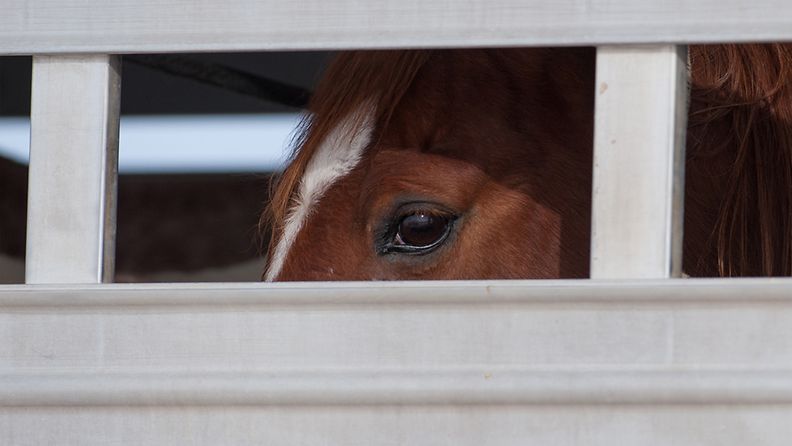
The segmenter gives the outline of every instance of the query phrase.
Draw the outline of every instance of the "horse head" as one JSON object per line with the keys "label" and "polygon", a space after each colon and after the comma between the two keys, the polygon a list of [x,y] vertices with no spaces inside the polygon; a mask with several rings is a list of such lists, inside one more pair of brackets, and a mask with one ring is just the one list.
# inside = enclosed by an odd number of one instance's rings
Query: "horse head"
{"label": "horse head", "polygon": [[[595,53],[591,48],[361,52],[342,53],[329,68],[316,93],[294,157],[278,185],[268,214],[273,235],[266,280],[553,278],[585,277],[588,273]],[[792,44],[745,44],[690,47],[691,93],[687,145],[683,269],[691,276],[792,275]]]}
{"label": "horse head", "polygon": [[451,279],[584,277],[588,274],[593,108],[593,49],[543,50],[471,50],[359,52],[342,53],[328,69],[313,98],[295,156],[279,182],[271,208],[273,242],[265,275],[266,280],[334,280]]}

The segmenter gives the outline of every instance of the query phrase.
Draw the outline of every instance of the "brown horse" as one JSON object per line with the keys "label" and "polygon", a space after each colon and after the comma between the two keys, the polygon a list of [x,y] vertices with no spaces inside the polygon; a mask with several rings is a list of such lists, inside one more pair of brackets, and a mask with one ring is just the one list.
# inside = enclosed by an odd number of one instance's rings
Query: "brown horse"
{"label": "brown horse", "polygon": [[[265,280],[357,280],[525,278],[587,278],[589,265],[594,75],[595,51],[589,48],[557,49],[521,49],[349,52],[340,54],[329,67],[313,99],[293,160],[277,184],[267,218],[273,235]],[[691,46],[692,90],[688,133],[683,270],[691,276],[789,275],[792,265],[792,47],[781,45]]]}

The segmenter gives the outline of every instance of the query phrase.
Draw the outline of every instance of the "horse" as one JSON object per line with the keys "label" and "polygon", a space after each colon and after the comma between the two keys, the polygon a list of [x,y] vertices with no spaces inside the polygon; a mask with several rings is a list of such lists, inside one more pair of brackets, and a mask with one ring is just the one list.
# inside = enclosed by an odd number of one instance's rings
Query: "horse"
{"label": "horse", "polygon": [[[290,163],[280,176],[262,221],[273,233],[263,278],[268,281],[327,280],[521,279],[586,278],[589,272],[595,50],[591,48],[351,51],[339,53],[329,65],[319,83],[298,136]],[[792,46],[779,44],[697,45],[689,47],[690,95],[686,156],[683,272],[693,277],[790,275],[792,264]]]}

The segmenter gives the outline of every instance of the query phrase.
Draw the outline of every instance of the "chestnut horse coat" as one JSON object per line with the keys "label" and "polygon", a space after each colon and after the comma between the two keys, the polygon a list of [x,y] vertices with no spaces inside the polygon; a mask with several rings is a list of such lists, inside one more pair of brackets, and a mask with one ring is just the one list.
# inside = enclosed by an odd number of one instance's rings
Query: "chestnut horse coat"
{"label": "chestnut horse coat", "polygon": [[[263,221],[273,225],[266,280],[325,280],[555,278],[588,277],[595,51],[589,48],[523,49],[344,52],[330,65],[312,101],[291,163],[281,177]],[[690,47],[691,93],[687,151],[683,271],[692,276],[790,275],[792,267],[792,88],[792,48],[785,45],[717,45]]]}

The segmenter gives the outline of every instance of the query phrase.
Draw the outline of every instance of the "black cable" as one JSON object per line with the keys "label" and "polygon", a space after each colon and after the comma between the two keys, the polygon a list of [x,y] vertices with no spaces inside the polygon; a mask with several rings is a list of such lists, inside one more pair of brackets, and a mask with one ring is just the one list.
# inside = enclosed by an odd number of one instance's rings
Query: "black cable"
{"label": "black cable", "polygon": [[263,100],[297,108],[305,108],[312,92],[304,88],[265,78],[246,72],[222,65],[203,61],[188,57],[172,55],[153,55],[132,55],[124,56],[124,60],[182,77],[191,79]]}

